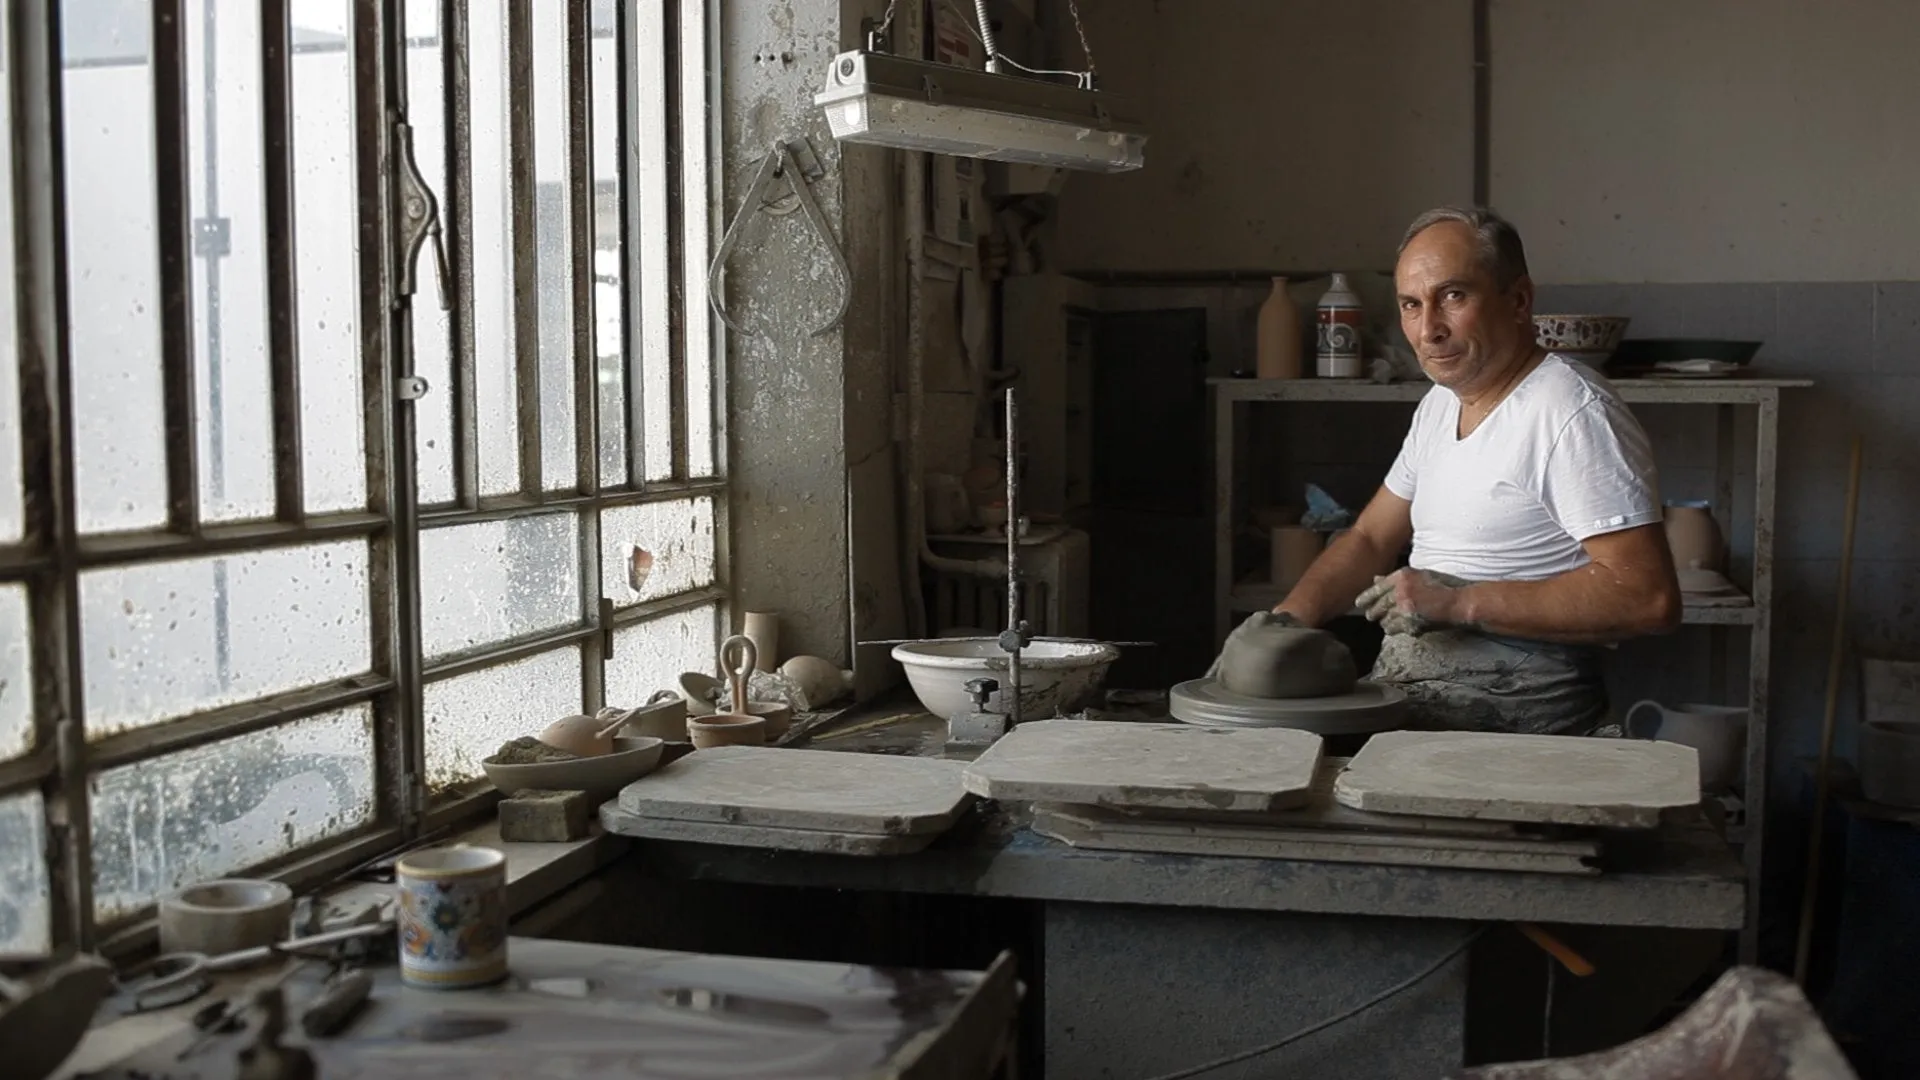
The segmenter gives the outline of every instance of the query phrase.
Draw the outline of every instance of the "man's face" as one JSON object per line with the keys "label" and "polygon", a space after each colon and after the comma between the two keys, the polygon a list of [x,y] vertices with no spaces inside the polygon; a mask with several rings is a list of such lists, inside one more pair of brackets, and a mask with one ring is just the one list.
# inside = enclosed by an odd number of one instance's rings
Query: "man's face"
{"label": "man's face", "polygon": [[1524,277],[1502,292],[1491,273],[1478,259],[1474,232],[1464,223],[1445,221],[1423,230],[1409,242],[1396,267],[1395,280],[1403,332],[1415,349],[1424,372],[1438,384],[1459,391],[1478,386],[1530,354],[1534,338],[1531,312],[1532,284]]}

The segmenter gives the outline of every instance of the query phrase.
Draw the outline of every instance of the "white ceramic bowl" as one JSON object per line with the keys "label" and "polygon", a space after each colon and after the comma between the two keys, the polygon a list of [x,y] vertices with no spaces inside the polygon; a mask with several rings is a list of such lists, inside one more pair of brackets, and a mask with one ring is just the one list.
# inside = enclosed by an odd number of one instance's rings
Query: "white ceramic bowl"
{"label": "white ceramic bowl", "polygon": [[1536,342],[1548,350],[1572,355],[1592,366],[1602,366],[1619,345],[1630,323],[1630,317],[1586,314],[1535,314]]}
{"label": "white ceramic bowl", "polygon": [[[942,718],[973,709],[963,684],[975,678],[993,678],[1002,688],[989,699],[988,709],[1004,713],[1008,658],[993,638],[926,640],[896,645],[891,655],[904,666],[911,686],[927,712]],[[1120,654],[1116,647],[1102,643],[1081,643],[1034,640],[1021,653],[1021,720],[1042,719],[1082,710],[1097,699],[1108,669]]]}

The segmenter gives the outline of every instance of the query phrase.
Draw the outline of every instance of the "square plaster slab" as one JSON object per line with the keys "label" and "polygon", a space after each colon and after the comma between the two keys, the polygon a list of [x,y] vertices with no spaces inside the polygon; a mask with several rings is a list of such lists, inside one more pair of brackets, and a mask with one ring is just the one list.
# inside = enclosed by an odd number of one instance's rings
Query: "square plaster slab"
{"label": "square plaster slab", "polygon": [[972,799],[962,782],[963,763],[930,758],[749,746],[723,746],[693,752],[622,789],[617,801],[622,810],[641,818],[876,835],[917,835],[943,832]]}
{"label": "square plaster slab", "polygon": [[1082,804],[1117,807],[1261,812],[1301,806],[1308,799],[1323,745],[1319,735],[1294,729],[1212,729],[1183,723],[1163,724],[1056,719],[1023,724],[996,742],[965,770],[965,783],[973,793],[1000,800]]}
{"label": "square plaster slab", "polygon": [[1697,805],[1700,799],[1697,753],[1691,746],[1646,740],[1472,732],[1396,732],[1374,734],[1335,782],[1335,796],[1342,804],[1365,811],[1620,828],[1653,828],[1667,809]]}

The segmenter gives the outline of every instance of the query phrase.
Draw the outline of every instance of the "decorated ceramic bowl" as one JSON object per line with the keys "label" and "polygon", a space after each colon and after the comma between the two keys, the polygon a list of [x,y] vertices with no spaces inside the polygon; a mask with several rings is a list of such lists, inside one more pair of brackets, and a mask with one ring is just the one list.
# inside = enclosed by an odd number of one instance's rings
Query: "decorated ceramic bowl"
{"label": "decorated ceramic bowl", "polygon": [[1536,343],[1551,351],[1570,354],[1592,363],[1603,363],[1621,343],[1630,322],[1630,317],[1586,314],[1535,314]]}

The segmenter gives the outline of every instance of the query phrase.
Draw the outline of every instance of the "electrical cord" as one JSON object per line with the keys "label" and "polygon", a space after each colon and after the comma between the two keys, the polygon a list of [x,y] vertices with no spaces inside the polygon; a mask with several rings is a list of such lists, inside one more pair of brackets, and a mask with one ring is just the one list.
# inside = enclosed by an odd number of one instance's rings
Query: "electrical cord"
{"label": "electrical cord", "polygon": [[1333,1016],[1298,1030],[1276,1041],[1200,1064],[1180,1071],[1158,1075],[1150,1080],[1185,1080],[1227,1066],[1267,1054],[1350,1019],[1407,990],[1428,978],[1461,954],[1489,928],[1482,926],[1474,930],[1423,969],[1350,1008]]}

